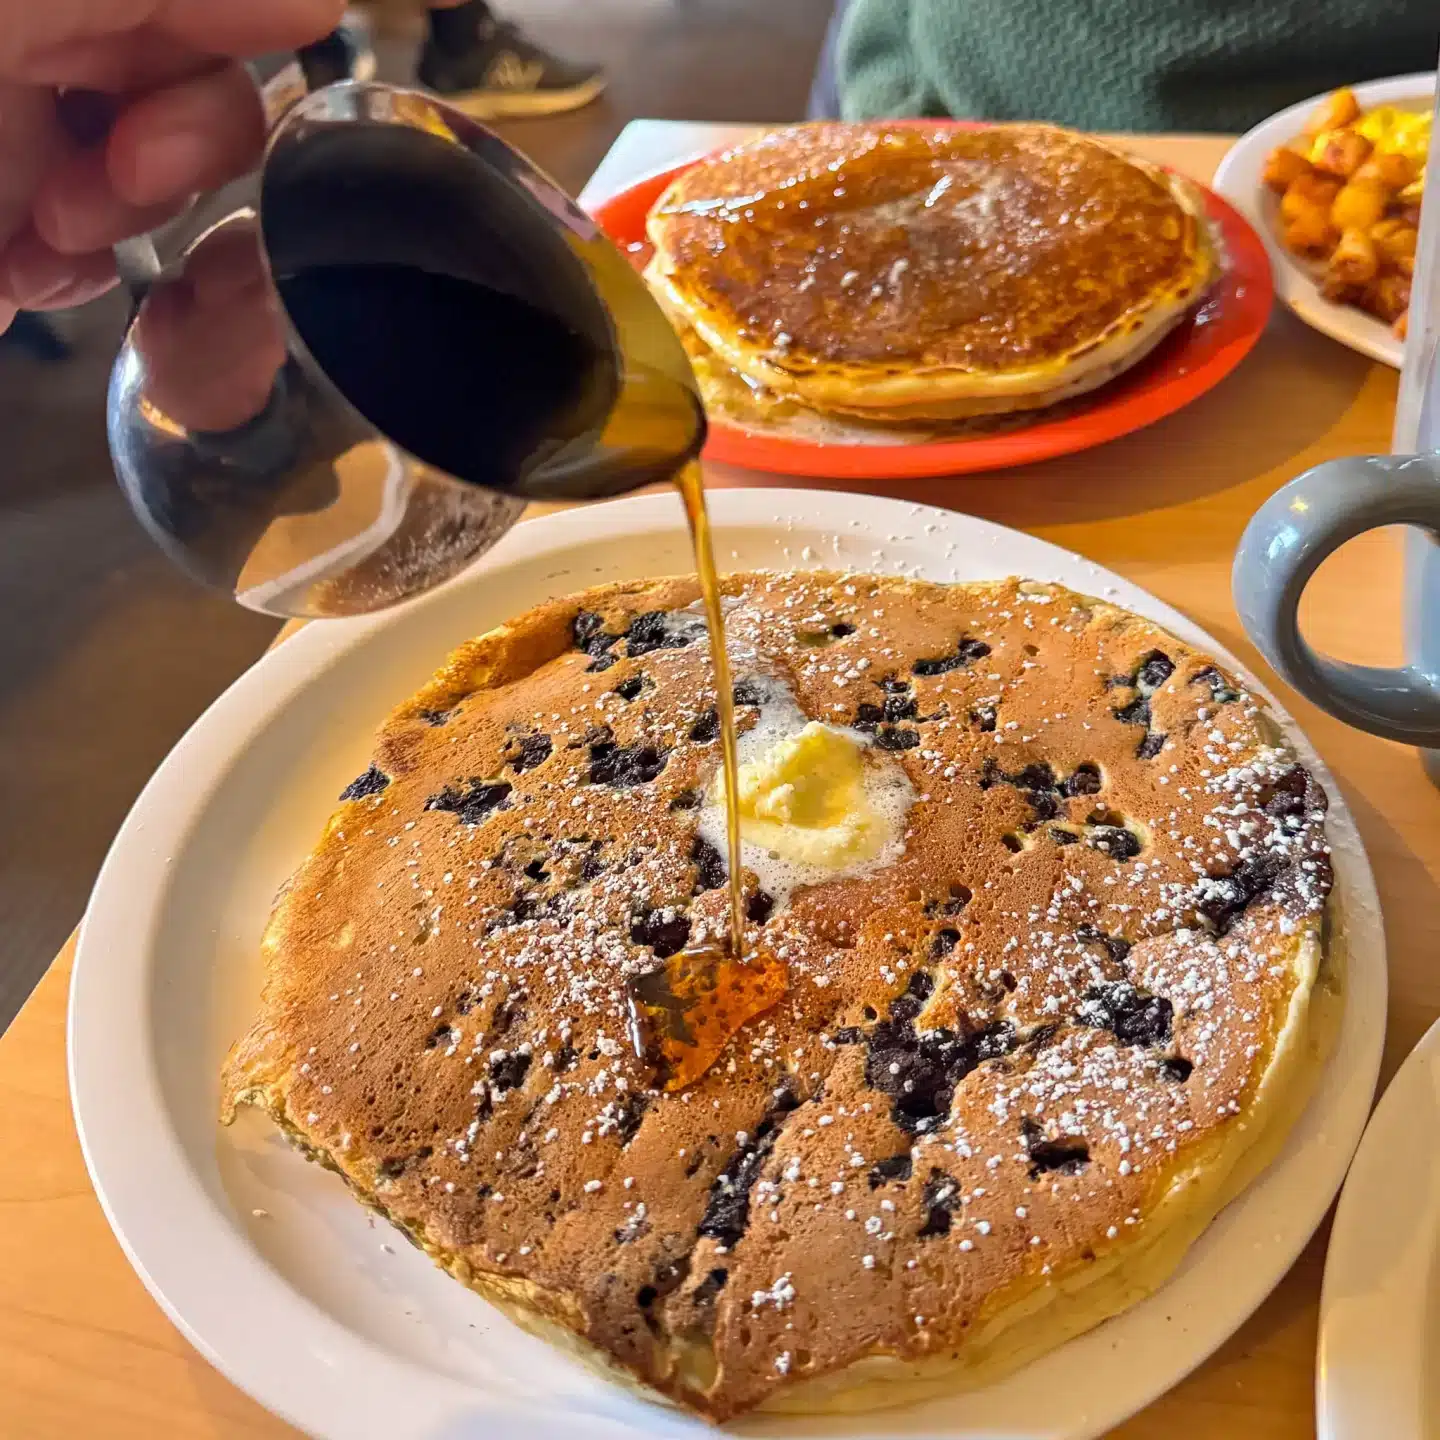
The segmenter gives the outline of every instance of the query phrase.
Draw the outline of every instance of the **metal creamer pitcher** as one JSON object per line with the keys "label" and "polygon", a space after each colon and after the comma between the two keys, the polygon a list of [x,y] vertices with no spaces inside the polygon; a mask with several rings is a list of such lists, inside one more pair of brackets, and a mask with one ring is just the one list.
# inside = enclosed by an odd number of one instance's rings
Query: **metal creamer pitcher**
{"label": "metal creamer pitcher", "polygon": [[[487,129],[425,93],[345,80],[327,84],[319,48],[300,57],[311,88],[276,123],[261,167],[185,251],[167,265],[147,238],[117,249],[121,274],[138,303],[112,375],[107,414],[111,452],[124,493],[146,529],[182,568],[254,609],[289,616],[351,615],[383,607],[444,580],[506,533],[531,498],[600,498],[673,475],[704,443],[704,418],[682,346],[631,265],[561,189]],[[403,449],[373,423],[312,354],[275,281],[298,268],[355,265],[400,265],[489,287],[553,315],[606,358],[605,393],[588,428],[466,476],[427,462],[423,438]],[[495,422],[484,393],[469,394],[463,373],[446,389],[448,406],[461,394],[467,414],[437,416],[436,430]],[[665,424],[617,424],[620,414],[664,414]],[[365,343],[383,348],[393,340],[378,324]]]}

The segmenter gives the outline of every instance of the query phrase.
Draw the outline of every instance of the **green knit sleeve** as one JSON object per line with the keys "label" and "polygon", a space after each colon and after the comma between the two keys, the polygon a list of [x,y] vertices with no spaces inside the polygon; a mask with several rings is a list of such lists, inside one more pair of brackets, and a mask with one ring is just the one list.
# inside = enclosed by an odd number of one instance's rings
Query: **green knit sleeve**
{"label": "green knit sleeve", "polygon": [[842,113],[848,119],[927,115],[1044,120],[1094,130],[1234,130],[1247,128],[1275,110],[1313,94],[1370,77],[1435,69],[1438,21],[1433,0],[1081,0],[851,0],[837,44],[836,77]]}
{"label": "green knit sleeve", "polygon": [[912,31],[919,18],[915,12],[925,0],[854,0],[847,12],[837,46],[836,71],[842,117],[848,121],[879,117],[941,115],[951,113],[939,95],[931,88],[919,62]]}

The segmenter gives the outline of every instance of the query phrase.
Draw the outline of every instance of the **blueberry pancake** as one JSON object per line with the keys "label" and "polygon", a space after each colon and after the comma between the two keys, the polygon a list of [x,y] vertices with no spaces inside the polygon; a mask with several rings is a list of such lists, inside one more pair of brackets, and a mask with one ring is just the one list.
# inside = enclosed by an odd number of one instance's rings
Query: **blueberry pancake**
{"label": "blueberry pancake", "polygon": [[988,1381],[1152,1291],[1285,1135],[1316,1070],[1315,991],[1330,878],[1323,793],[1237,678],[1145,619],[1055,586],[1019,581],[957,585],[819,573],[732,575],[723,584],[740,727],[749,953],[744,1004],[676,1015],[670,1036],[694,1061],[681,1073],[647,999],[693,947],[724,934],[726,874],[710,654],[692,577],[613,585],[547,603],[467,645],[382,727],[373,755],[277,902],[263,942],[267,976],[258,1017],[224,1066],[223,1112],[252,1104],[449,1271],[523,1324],[642,1390],[719,1421],[756,1408],[814,1411],[875,1407]]}

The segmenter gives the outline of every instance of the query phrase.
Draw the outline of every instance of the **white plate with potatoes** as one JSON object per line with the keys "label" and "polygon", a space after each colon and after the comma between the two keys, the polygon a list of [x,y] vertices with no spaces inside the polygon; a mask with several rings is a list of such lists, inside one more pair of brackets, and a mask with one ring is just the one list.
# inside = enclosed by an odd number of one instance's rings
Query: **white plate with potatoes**
{"label": "white plate with potatoes", "polygon": [[1265,241],[1271,259],[1277,294],[1304,322],[1364,355],[1397,368],[1401,366],[1430,118],[1435,103],[1435,73],[1426,72],[1365,83],[1308,99],[1273,115],[1240,138],[1221,161],[1212,187],[1245,215]]}

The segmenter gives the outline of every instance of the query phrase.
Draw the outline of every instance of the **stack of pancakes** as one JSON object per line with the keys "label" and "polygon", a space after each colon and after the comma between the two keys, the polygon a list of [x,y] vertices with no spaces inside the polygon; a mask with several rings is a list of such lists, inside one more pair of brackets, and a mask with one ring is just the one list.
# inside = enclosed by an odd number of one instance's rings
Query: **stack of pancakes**
{"label": "stack of pancakes", "polygon": [[681,1090],[667,1089],[627,1036],[634,984],[683,949],[724,933],[725,864],[700,827],[719,762],[709,650],[692,577],[617,585],[546,603],[464,648],[383,726],[371,766],[347,788],[317,847],[280,897],[263,943],[268,972],[258,1018],[226,1062],[224,1106],[254,1105],[453,1274],[527,1326],[600,1362],[616,1378],[717,1420],[759,1407],[809,1411],[882,1405],[985,1380],[1089,1327],[1153,1289],[1285,1134],[1314,1074],[1315,993],[1330,876],[1322,792],[1239,681],[1151,622],[1057,587],[1016,581],[945,586],[887,577],[739,574],[723,582],[742,731],[821,721],[857,736],[865,766],[901,776],[910,795],[897,852],[872,869],[767,895],[747,872],[748,944],[785,975],[777,1002],[741,1025],[707,1071]]}
{"label": "stack of pancakes", "polygon": [[741,393],[757,412],[783,405],[883,425],[927,424],[1047,406],[1101,386],[1148,354],[1202,296],[1216,274],[1216,261],[1196,186],[1087,136],[1037,124],[972,127],[821,123],[780,130],[687,169],[658,198],[647,223],[654,254],[646,277],[686,339],[707,403],[734,413]]}

